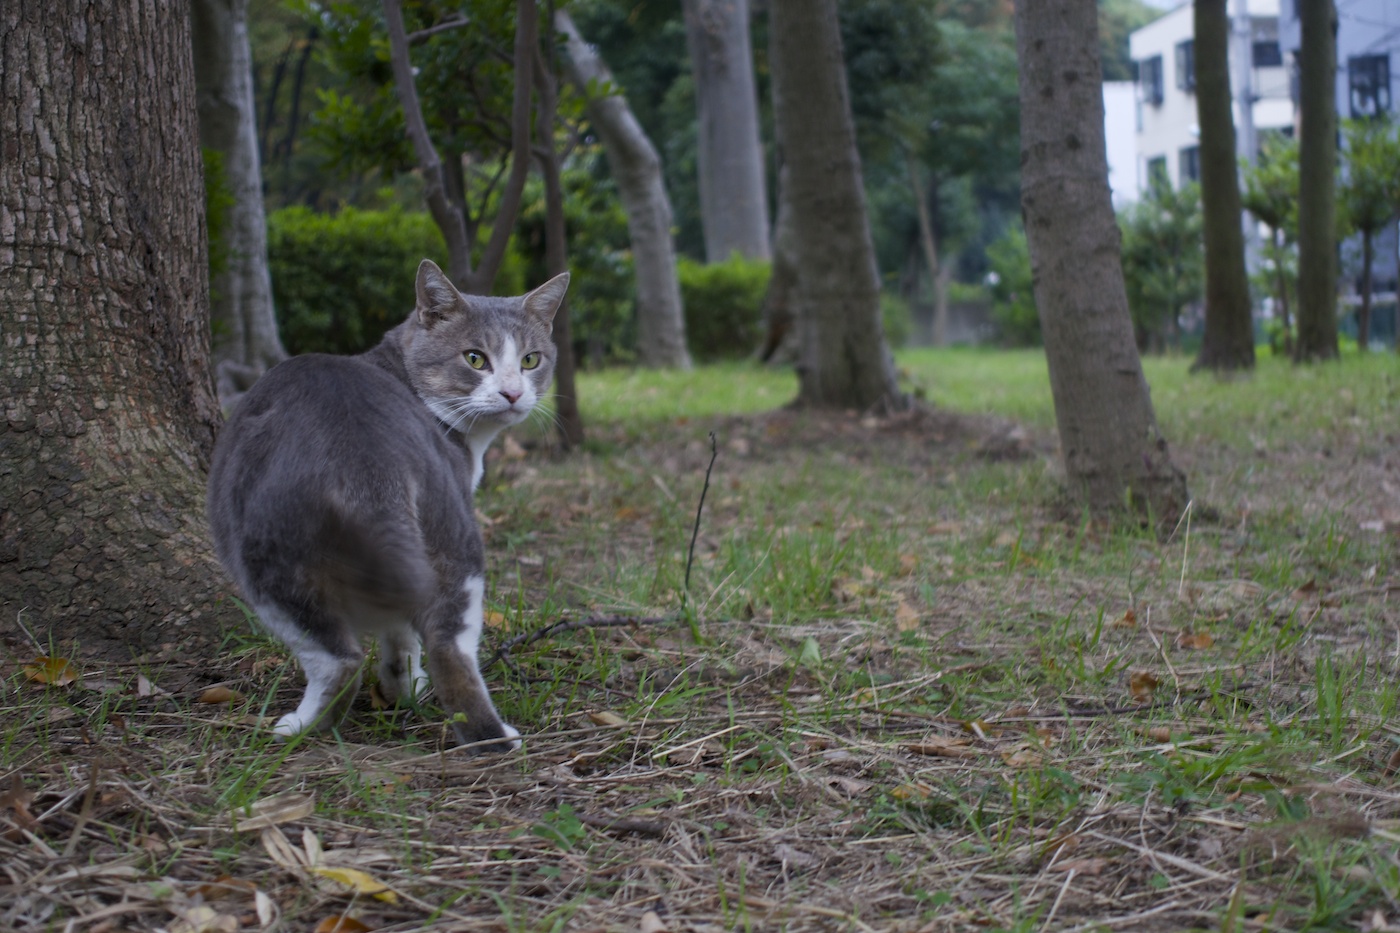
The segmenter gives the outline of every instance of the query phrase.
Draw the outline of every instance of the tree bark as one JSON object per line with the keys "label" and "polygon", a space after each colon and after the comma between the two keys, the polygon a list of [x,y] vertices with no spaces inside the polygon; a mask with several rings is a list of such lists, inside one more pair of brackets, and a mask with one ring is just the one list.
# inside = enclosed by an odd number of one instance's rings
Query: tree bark
{"label": "tree bark", "polygon": [[0,630],[13,634],[19,613],[44,650],[76,639],[84,652],[126,659],[196,637],[214,640],[219,636],[214,600],[225,588],[203,521],[203,477],[221,416],[209,371],[208,287],[200,157],[188,6],[178,0],[11,0],[0,8],[0,74],[7,76],[0,104],[0,319],[4,419],[0,426]]}
{"label": "tree bark", "polygon": [[1298,331],[1295,346],[1295,361],[1334,359],[1339,356],[1336,316],[1336,138],[1337,120],[1335,99],[1336,33],[1336,14],[1333,0],[1298,0],[1301,35],[1300,66],[1300,182],[1298,208],[1298,253],[1299,273],[1296,316]]}
{"label": "tree bark", "polygon": [[798,358],[796,316],[794,302],[797,274],[794,242],[795,236],[790,219],[792,213],[787,201],[787,171],[783,168],[778,169],[778,201],[773,239],[771,271],[764,302],[765,335],[757,355],[761,362],[791,365]]}
{"label": "tree bark", "polygon": [[784,193],[790,213],[797,280],[793,302],[799,333],[799,403],[817,407],[893,410],[906,408],[907,400],[898,389],[891,355],[884,337],[879,308],[879,284],[850,107],[835,0],[771,0],[769,27],[775,122],[786,177]]}
{"label": "tree bark", "polygon": [[[568,270],[567,235],[560,161],[554,142],[554,128],[557,105],[557,80],[536,47],[531,57],[540,99],[537,117],[540,145],[536,152],[544,182],[546,209],[545,232],[545,259],[547,276],[552,277]],[[583,422],[577,400],[576,375],[569,304],[567,294],[554,316],[553,331],[557,354],[555,373],[555,413],[561,445],[567,450],[581,446],[585,439]]]}
{"label": "tree bark", "polygon": [[611,81],[611,74],[597,51],[583,40],[567,11],[557,10],[554,19],[556,29],[566,37],[566,66],[570,77],[587,100],[586,113],[600,137],[626,213],[636,281],[639,360],[644,366],[690,368],[691,361],[686,345],[684,317],[671,229],[673,211],[665,188],[659,155],[621,94],[601,95],[591,94],[588,86]]}
{"label": "tree bark", "polygon": [[911,153],[906,153],[906,163],[914,196],[920,243],[928,270],[933,301],[933,314],[931,338],[933,346],[945,346],[947,342],[947,322],[948,318],[947,285],[948,277],[940,260],[929,207],[929,199],[921,178],[919,165]]}
{"label": "tree bark", "polygon": [[1253,368],[1255,361],[1252,312],[1241,222],[1242,213],[1229,70],[1230,25],[1225,0],[1194,0],[1196,97],[1200,135],[1200,176],[1205,262],[1205,322],[1202,346],[1192,368],[1224,371]]}
{"label": "tree bark", "polygon": [[1357,320],[1357,339],[1359,350],[1364,351],[1369,350],[1369,334],[1371,313],[1373,281],[1372,270],[1374,258],[1374,232],[1370,229],[1361,230],[1363,246],[1363,268],[1361,298]]}
{"label": "tree bark", "polygon": [[702,225],[708,262],[723,262],[735,251],[747,258],[770,259],[769,229],[763,151],[760,138],[747,0],[684,0],[685,22],[697,98],[699,186]]}
{"label": "tree bark", "polygon": [[228,410],[264,371],[287,357],[278,335],[267,256],[266,227],[247,20],[248,0],[192,0],[191,13],[201,147],[221,153],[224,175],[232,200],[224,233],[228,255],[226,267],[216,273],[211,282],[212,356],[220,402]]}
{"label": "tree bark", "polygon": [[1172,462],[1156,421],[1134,340],[1120,258],[1120,238],[1108,186],[1095,0],[1018,0],[1015,7],[1021,112],[1022,209],[1034,273],[1034,295],[1041,323],[1065,468],[1072,491],[1094,510],[1111,510],[1129,504],[1162,520],[1175,519],[1188,500],[1185,479]]}

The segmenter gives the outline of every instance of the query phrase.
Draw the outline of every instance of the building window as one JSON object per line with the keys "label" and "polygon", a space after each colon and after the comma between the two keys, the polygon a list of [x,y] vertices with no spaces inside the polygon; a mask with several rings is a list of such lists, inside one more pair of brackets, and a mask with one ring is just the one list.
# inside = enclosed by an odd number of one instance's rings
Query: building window
{"label": "building window", "polygon": [[1162,56],[1154,56],[1138,63],[1138,73],[1139,93],[1142,101],[1155,105],[1161,105],[1164,99],[1162,65]]}
{"label": "building window", "polygon": [[1348,69],[1350,100],[1350,113],[1353,118],[1366,118],[1377,117],[1391,110],[1389,57],[1385,55],[1369,55],[1348,58]]}
{"label": "building window", "polygon": [[1252,45],[1252,55],[1253,67],[1257,68],[1274,67],[1281,67],[1283,63],[1281,48],[1279,42],[1275,41],[1255,41]]}
{"label": "building window", "polygon": [[1179,174],[1181,187],[1194,182],[1200,182],[1200,158],[1198,145],[1179,149]]}
{"label": "building window", "polygon": [[1166,156],[1159,156],[1147,159],[1147,178],[1149,190],[1161,186],[1170,187]]}
{"label": "building window", "polygon": [[1194,40],[1187,40],[1177,44],[1175,48],[1176,68],[1176,86],[1180,89],[1187,92],[1193,92],[1195,88],[1194,55]]}

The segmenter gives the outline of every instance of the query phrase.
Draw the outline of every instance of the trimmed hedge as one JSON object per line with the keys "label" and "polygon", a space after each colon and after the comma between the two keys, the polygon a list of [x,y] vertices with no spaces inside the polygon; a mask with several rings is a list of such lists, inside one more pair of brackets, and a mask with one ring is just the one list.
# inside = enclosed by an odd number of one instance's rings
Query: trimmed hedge
{"label": "trimmed hedge", "polygon": [[762,337],[763,305],[771,272],[770,262],[760,260],[747,260],[736,254],[723,263],[704,264],[683,257],[678,260],[678,275],[684,308],[688,346],[697,362],[748,357],[756,350]]}

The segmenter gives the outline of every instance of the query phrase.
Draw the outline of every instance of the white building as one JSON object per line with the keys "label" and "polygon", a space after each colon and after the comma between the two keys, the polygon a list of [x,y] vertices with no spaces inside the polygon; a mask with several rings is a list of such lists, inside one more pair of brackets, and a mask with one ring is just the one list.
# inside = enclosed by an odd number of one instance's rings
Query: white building
{"label": "white building", "polygon": [[1139,179],[1136,153],[1135,120],[1137,94],[1135,83],[1128,81],[1103,83],[1105,119],[1106,154],[1108,166],[1108,179],[1114,210],[1120,210],[1137,200],[1143,184]]}
{"label": "white building", "polygon": [[[1199,180],[1199,130],[1195,92],[1194,55],[1194,27],[1192,3],[1186,2],[1130,35],[1130,54],[1138,70],[1136,135],[1137,181],[1139,190],[1145,190],[1154,174],[1160,174],[1177,186]],[[1231,50],[1231,75],[1237,143],[1241,155],[1253,158],[1258,152],[1258,139],[1267,132],[1292,132],[1295,118],[1289,76],[1279,44],[1279,0],[1230,0],[1228,7],[1232,23]]]}

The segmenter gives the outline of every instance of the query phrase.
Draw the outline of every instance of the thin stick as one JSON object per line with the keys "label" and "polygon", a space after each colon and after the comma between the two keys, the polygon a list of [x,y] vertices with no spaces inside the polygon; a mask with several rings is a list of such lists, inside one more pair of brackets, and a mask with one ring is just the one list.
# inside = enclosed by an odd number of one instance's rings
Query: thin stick
{"label": "thin stick", "polygon": [[698,505],[691,539],[689,547],[682,595],[683,605],[687,602],[689,597],[691,572],[701,519],[706,496],[710,486],[711,474],[717,456],[716,435],[712,430],[708,435],[712,454],[706,473],[704,483]]}

